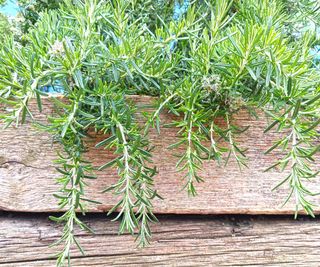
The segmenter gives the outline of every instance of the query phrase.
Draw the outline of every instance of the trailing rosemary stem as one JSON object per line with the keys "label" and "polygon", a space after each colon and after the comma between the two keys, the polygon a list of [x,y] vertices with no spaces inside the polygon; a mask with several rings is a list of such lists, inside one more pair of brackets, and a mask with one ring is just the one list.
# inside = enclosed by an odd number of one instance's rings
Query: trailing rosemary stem
{"label": "trailing rosemary stem", "polygon": [[106,148],[115,148],[116,159],[105,164],[101,169],[113,166],[117,168],[119,177],[119,181],[104,191],[113,191],[115,195],[119,196],[119,201],[109,213],[109,214],[116,210],[120,212],[115,219],[121,219],[120,228],[120,233],[127,231],[133,235],[137,235],[138,245],[143,246],[149,243],[151,233],[149,223],[157,221],[152,212],[153,206],[151,202],[154,198],[159,197],[154,189],[153,182],[153,177],[156,173],[155,168],[149,167],[147,163],[151,163],[151,154],[148,147],[148,142],[142,131],[134,120],[125,121],[125,118],[132,115],[132,111],[126,102],[123,97],[119,98],[104,99],[107,101],[105,108],[108,109],[108,105],[112,106],[110,123],[104,126],[114,134],[102,142]]}
{"label": "trailing rosemary stem", "polygon": [[120,210],[120,214],[124,214],[123,222],[125,223],[124,228],[133,234],[136,227],[136,219],[133,215],[132,210],[134,206],[134,202],[131,198],[131,192],[130,188],[133,188],[132,181],[133,178],[131,176],[132,171],[129,165],[130,157],[128,149],[128,145],[125,134],[124,129],[124,128],[121,123],[117,122],[117,127],[119,130],[121,134],[121,138],[120,143],[122,143],[123,149],[123,159],[124,165],[123,176],[125,179],[125,187],[124,202],[121,212]]}
{"label": "trailing rosemary stem", "polygon": [[[89,175],[92,170],[91,165],[82,160],[82,157],[84,149],[81,137],[69,130],[68,130],[65,135],[61,140],[62,144],[64,144],[66,156],[60,156],[60,159],[56,161],[60,166],[56,168],[62,176],[58,181],[62,187],[59,194],[55,194],[55,196],[59,201],[59,205],[61,209],[66,209],[65,213],[59,217],[50,217],[52,220],[65,223],[60,240],[59,240],[52,245],[63,244],[63,248],[57,256],[57,266],[64,266],[66,259],[70,267],[70,256],[72,245],[76,245],[82,254],[85,253],[76,238],[75,228],[76,224],[80,229],[92,232],[92,231],[85,223],[81,221],[76,212],[81,212],[84,216],[86,208],[86,202],[98,203],[94,201],[86,199],[84,196],[85,179],[92,179],[96,177]],[[73,143],[70,148],[68,144]]]}
{"label": "trailing rosemary stem", "polygon": [[246,160],[246,156],[244,153],[244,151],[239,148],[234,140],[233,135],[232,126],[230,120],[230,115],[227,111],[226,116],[227,128],[227,132],[226,137],[227,135],[227,140],[230,146],[228,155],[226,160],[226,164],[227,164],[230,158],[231,154],[232,154],[238,165],[240,170],[244,167],[247,167]]}

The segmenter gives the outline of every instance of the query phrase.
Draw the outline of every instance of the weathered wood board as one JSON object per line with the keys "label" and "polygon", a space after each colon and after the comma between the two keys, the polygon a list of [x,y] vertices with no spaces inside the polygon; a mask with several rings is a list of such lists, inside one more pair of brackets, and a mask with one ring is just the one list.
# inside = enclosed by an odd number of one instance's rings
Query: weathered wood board
{"label": "weathered wood board", "polygon": [[[277,134],[262,134],[267,124],[267,120],[263,117],[258,121],[248,116],[245,112],[241,112],[234,120],[240,126],[254,126],[238,138],[243,147],[247,147],[248,163],[249,168],[240,171],[233,159],[227,167],[219,166],[215,162],[205,163],[202,176],[206,182],[196,185],[199,195],[193,198],[188,196],[186,192],[181,190],[183,186],[182,175],[176,172],[175,166],[177,159],[173,154],[180,151],[172,151],[166,148],[177,140],[177,130],[172,128],[163,128],[159,137],[154,130],[150,134],[154,147],[154,164],[158,167],[159,173],[155,179],[156,188],[164,200],[155,202],[155,213],[195,214],[293,214],[295,204],[291,202],[281,209],[281,205],[288,194],[288,188],[284,187],[274,193],[270,190],[286,176],[273,169],[265,174],[264,170],[271,165],[275,158],[275,154],[266,156],[264,152],[270,147]],[[30,123],[17,128],[10,128],[0,131],[0,210],[31,212],[51,212],[58,211],[56,199],[51,195],[59,189],[54,180],[59,176],[54,169],[53,161],[56,157],[56,153],[60,148],[56,145],[52,146],[50,137],[46,134],[35,131]],[[106,170],[98,173],[98,180],[90,181],[90,185],[87,189],[87,197],[101,202],[101,205],[89,206],[89,212],[101,212],[109,209],[117,202],[110,193],[103,194],[101,191],[117,181],[116,171]],[[114,157],[111,153],[104,150],[94,148],[94,142],[90,142],[87,157],[94,162],[95,167],[107,162]],[[52,112],[52,105],[50,101],[44,100],[44,114],[36,114],[37,119],[45,120],[45,114]],[[135,100],[142,105],[151,102],[152,98],[148,97],[140,97]],[[315,182],[311,184],[313,191],[320,191],[319,180],[315,178]],[[162,115],[163,122],[169,122],[174,118],[169,115]],[[316,198],[316,203],[320,204],[320,198]],[[318,158],[316,164],[320,163]]]}
{"label": "weathered wood board", "polygon": [[[79,240],[87,254],[83,257],[77,250],[73,251],[72,267],[89,266],[191,266],[283,266],[316,267],[320,266],[320,224],[319,220],[303,219],[295,221],[291,218],[249,217],[247,216],[235,219],[230,216],[223,217],[209,216],[160,216],[160,223],[153,226],[153,238],[150,246],[143,249],[136,249],[131,235],[117,235],[118,224],[110,222],[103,216],[87,216],[86,220],[92,228],[96,231],[95,235],[79,232]],[[38,218],[29,214],[25,215],[4,216],[0,217],[0,266],[7,267],[47,267],[54,266],[52,255],[59,249],[47,247],[59,237],[61,228],[41,214]]]}

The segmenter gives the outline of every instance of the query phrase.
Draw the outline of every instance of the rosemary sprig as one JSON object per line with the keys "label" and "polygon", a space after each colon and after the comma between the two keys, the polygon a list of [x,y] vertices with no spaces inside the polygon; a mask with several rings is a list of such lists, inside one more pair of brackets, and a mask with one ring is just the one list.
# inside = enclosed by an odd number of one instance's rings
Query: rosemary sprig
{"label": "rosemary sprig", "polygon": [[[289,184],[290,190],[288,196],[283,205],[284,205],[289,201],[291,197],[294,199],[296,208],[295,217],[297,217],[300,207],[304,209],[306,213],[314,217],[314,213],[313,210],[315,206],[309,199],[308,197],[318,195],[318,193],[314,193],[306,187],[305,183],[311,181],[319,174],[319,170],[313,170],[312,166],[316,168],[314,156],[318,151],[320,147],[314,143],[314,139],[311,137],[319,137],[319,133],[312,127],[306,128],[306,121],[312,119],[313,115],[318,113],[319,107],[311,105],[304,105],[299,102],[291,109],[290,116],[283,118],[279,121],[275,120],[278,125],[278,129],[290,129],[289,134],[276,142],[273,147],[266,152],[269,153],[276,148],[280,148],[285,151],[288,151],[286,155],[272,166],[271,167],[279,166],[282,171],[289,167],[290,173],[272,190],[274,190],[285,184]],[[307,101],[305,103],[311,103]]]}
{"label": "rosemary sprig", "polygon": [[[82,254],[85,254],[75,235],[75,226],[77,225],[80,229],[93,232],[84,222],[82,222],[77,214],[80,210],[84,216],[85,212],[85,202],[91,202],[98,203],[91,200],[87,200],[84,196],[85,179],[90,178],[91,179],[95,177],[87,175],[92,171],[91,166],[86,163],[81,159],[82,151],[78,144],[74,151],[65,151],[69,154],[66,158],[61,156],[57,163],[63,167],[57,169],[63,176],[57,180],[62,186],[61,193],[54,196],[59,200],[59,208],[68,210],[61,216],[57,217],[51,216],[50,219],[60,223],[64,223],[63,233],[60,239],[54,245],[64,244],[63,248],[64,249],[57,254],[57,266],[64,266],[66,258],[70,266],[70,251],[73,244],[74,244],[78,247]],[[74,136],[70,136],[70,141],[76,141]]]}
{"label": "rosemary sprig", "polygon": [[151,233],[149,223],[157,221],[152,211],[153,209],[152,200],[158,196],[153,186],[153,178],[156,173],[156,169],[148,166],[152,161],[149,146],[147,139],[143,136],[142,131],[133,118],[133,109],[126,102],[123,97],[118,97],[112,94],[109,98],[101,97],[102,101],[105,102],[105,109],[110,111],[110,119],[109,123],[103,126],[104,132],[110,132],[111,136],[96,145],[103,146],[107,149],[115,148],[115,152],[116,158],[100,167],[100,170],[110,167],[115,166],[118,171],[119,178],[118,182],[105,190],[104,192],[112,191],[116,195],[120,196],[120,201],[107,213],[110,214],[115,211],[120,211],[114,220],[121,219],[119,231],[123,234],[126,230],[133,235],[138,228],[138,233],[137,238],[140,246],[144,246],[149,243]]}

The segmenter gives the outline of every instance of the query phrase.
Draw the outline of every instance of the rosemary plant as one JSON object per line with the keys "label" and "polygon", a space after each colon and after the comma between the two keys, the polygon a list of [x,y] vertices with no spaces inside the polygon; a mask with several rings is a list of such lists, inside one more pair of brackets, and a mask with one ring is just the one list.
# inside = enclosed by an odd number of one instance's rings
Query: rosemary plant
{"label": "rosemary plant", "polygon": [[[80,219],[77,212],[85,213],[87,202],[96,202],[85,196],[86,180],[94,178],[107,168],[117,168],[119,179],[115,185],[106,185],[105,193],[111,192],[119,197],[119,201],[109,213],[119,211],[117,219],[121,220],[119,233],[128,232],[137,237],[139,245],[144,246],[149,242],[151,236],[150,223],[157,221],[153,213],[153,200],[159,197],[153,185],[157,170],[152,163],[152,148],[148,138],[149,127],[161,128],[160,112],[168,112],[178,115],[178,119],[169,125],[178,128],[179,141],[169,146],[183,148],[183,153],[177,157],[177,169],[185,179],[183,185],[191,196],[197,194],[196,185],[203,180],[200,173],[204,161],[211,160],[228,163],[229,158],[234,158],[242,169],[247,166],[246,148],[237,142],[237,136],[246,130],[235,126],[233,116],[241,109],[262,110],[272,119],[265,133],[272,129],[281,132],[282,136],[266,153],[277,149],[281,158],[270,167],[290,171],[289,175],[279,182],[278,187],[286,184],[290,189],[286,202],[293,198],[296,204],[296,215],[301,209],[313,216],[314,205],[310,197],[316,195],[309,187],[309,181],[317,176],[319,167],[314,158],[319,149],[320,97],[320,77],[318,51],[317,27],[310,27],[306,30],[299,30],[296,24],[298,11],[303,15],[303,22],[318,24],[314,15],[319,10],[316,1],[263,0],[259,2],[253,0],[233,1],[190,1],[86,0],[63,0],[59,6],[37,15],[37,23],[25,34],[25,42],[21,44],[12,38],[8,37],[0,51],[0,100],[7,111],[0,117],[6,126],[23,124],[28,116],[38,127],[51,134],[54,141],[60,143],[63,148],[56,161],[61,191],[55,194],[65,214],[51,219],[65,224],[59,244],[63,243],[63,250],[58,253],[57,267],[70,261],[70,248],[74,244],[82,250],[76,238],[76,227],[91,230]],[[114,152],[115,159],[96,170],[83,158],[87,147],[84,138],[89,138],[92,130],[105,134],[107,138],[95,145]],[[135,115],[139,107],[132,103],[127,95],[154,95],[158,100],[155,112],[146,114],[146,124],[138,123]],[[35,98],[42,112],[42,99],[49,95],[58,112],[48,117],[48,123],[41,125],[34,118],[28,106],[31,100]],[[216,118],[223,118],[227,124],[225,128],[215,124]]]}

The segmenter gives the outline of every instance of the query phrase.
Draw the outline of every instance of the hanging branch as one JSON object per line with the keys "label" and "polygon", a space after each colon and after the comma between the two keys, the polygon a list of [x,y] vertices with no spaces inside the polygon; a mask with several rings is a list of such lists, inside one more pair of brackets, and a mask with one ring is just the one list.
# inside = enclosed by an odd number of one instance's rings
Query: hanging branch
{"label": "hanging branch", "polygon": [[75,228],[76,224],[80,229],[94,233],[84,222],[82,222],[77,214],[77,212],[81,211],[82,215],[85,215],[85,202],[99,203],[92,200],[86,199],[84,195],[85,179],[92,179],[96,178],[92,174],[92,167],[81,158],[84,151],[82,137],[69,130],[61,141],[65,148],[66,157],[60,155],[60,159],[56,161],[61,167],[56,168],[63,176],[57,180],[62,187],[59,194],[54,195],[59,201],[59,208],[68,210],[61,216],[57,217],[50,216],[50,219],[60,223],[64,223],[63,233],[60,239],[52,245],[58,245],[64,243],[63,250],[57,254],[57,266],[64,266],[66,258],[70,266],[70,250],[74,244],[78,247],[82,254],[85,254],[75,235]]}
{"label": "hanging branch", "polygon": [[137,239],[139,240],[139,245],[144,246],[149,243],[151,233],[149,223],[157,221],[152,211],[153,210],[152,199],[159,197],[154,188],[153,179],[156,173],[155,169],[148,166],[151,162],[151,155],[147,139],[143,136],[141,130],[133,119],[133,109],[126,103],[124,99],[111,94],[108,98],[102,96],[100,103],[104,103],[105,113],[110,112],[109,122],[104,124],[103,129],[104,132],[112,132],[111,136],[96,145],[98,147],[102,146],[109,150],[115,147],[115,154],[117,157],[113,160],[100,167],[100,171],[108,167],[116,167],[118,171],[119,181],[115,184],[105,190],[104,192],[112,191],[116,195],[121,196],[119,202],[107,213],[110,214],[115,211],[120,211],[115,220],[121,218],[120,233],[127,231],[133,235],[135,234],[135,230],[138,229]]}

